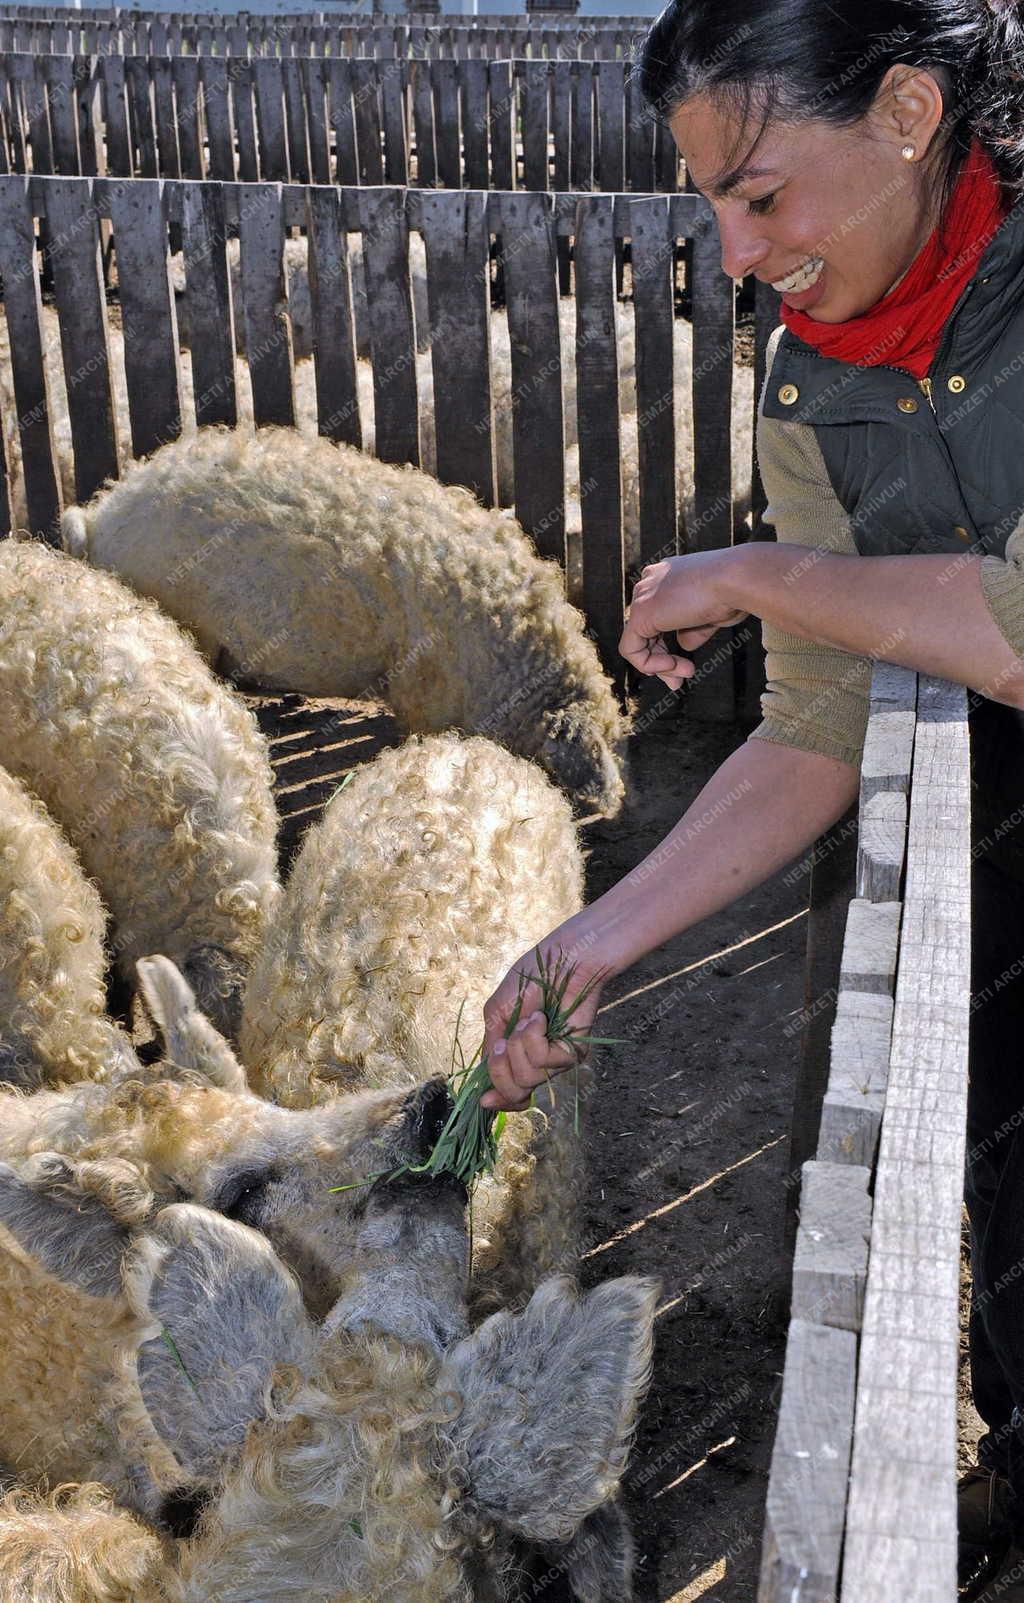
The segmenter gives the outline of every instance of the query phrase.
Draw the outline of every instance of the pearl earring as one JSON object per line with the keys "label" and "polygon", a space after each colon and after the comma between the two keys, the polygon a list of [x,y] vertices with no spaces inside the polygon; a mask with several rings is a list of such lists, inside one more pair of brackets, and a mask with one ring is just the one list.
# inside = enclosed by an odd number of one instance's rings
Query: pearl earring
{"label": "pearl earring", "polygon": [[916,147],[912,144],[908,143],[901,147],[901,156],[908,161],[912,161],[916,154]]}

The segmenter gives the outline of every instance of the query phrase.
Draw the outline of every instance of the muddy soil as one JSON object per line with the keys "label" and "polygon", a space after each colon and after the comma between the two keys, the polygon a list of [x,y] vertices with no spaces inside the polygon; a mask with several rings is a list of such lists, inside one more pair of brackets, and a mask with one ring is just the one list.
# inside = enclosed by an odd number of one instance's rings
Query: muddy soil
{"label": "muddy soil", "polygon": [[[665,947],[608,987],[601,1031],[629,1042],[603,1052],[597,1094],[588,1101],[590,1166],[585,1283],[624,1273],[655,1275],[662,1284],[653,1379],[624,1488],[638,1546],[637,1596],[641,1603],[691,1603],[705,1597],[747,1603],[755,1596],[766,1483],[784,1353],[786,1265],[782,1245],[789,1110],[800,1039],[807,875],[789,872]],[[632,797],[621,817],[585,824],[589,899],[600,894],[645,856],[669,830],[717,766],[745,738],[745,727],[698,725],[675,708],[652,720],[632,742]],[[252,703],[270,740],[281,813],[284,863],[348,769],[400,738],[386,712],[361,704],[252,697]]]}

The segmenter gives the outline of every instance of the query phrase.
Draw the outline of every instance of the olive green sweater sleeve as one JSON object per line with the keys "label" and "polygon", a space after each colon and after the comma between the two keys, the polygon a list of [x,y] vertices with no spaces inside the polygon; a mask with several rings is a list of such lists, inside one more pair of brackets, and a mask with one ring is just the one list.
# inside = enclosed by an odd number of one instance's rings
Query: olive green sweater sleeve
{"label": "olive green sweater sleeve", "polygon": [[996,622],[1015,654],[1024,658],[1024,518],[1021,518],[1007,542],[1004,558],[991,555],[981,558],[981,581],[983,593]]}
{"label": "olive green sweater sleeve", "polygon": [[[799,638],[767,623],[763,624],[767,687],[761,699],[763,722],[752,732],[755,737],[825,755],[859,766],[866,727],[872,663],[869,659]],[[857,554],[847,514],[833,491],[812,425],[779,421],[764,415],[762,394],[756,422],[756,450],[768,503],[764,519],[775,527],[778,540],[842,554]],[[776,346],[784,330],[781,326],[772,334],[767,355],[768,384]],[[793,583],[799,583],[799,563],[795,565]],[[814,562],[811,554],[801,561]]]}

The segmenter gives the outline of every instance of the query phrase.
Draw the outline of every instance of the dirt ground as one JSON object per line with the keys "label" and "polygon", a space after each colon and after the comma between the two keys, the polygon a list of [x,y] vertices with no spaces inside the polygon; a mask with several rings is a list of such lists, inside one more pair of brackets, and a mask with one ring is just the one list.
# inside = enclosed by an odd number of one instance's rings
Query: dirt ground
{"label": "dirt ground", "polygon": [[[637,1597],[643,1603],[691,1603],[708,1598],[750,1603],[755,1594],[767,1474],[784,1352],[786,1268],[782,1248],[788,1121],[800,1035],[807,876],[781,877],[651,956],[607,989],[601,1031],[629,1042],[603,1051],[598,1094],[588,1101],[590,1172],[585,1283],[624,1273],[654,1274],[662,1282],[654,1376],[624,1486],[638,1547]],[[745,737],[741,727],[701,725],[670,709],[631,742],[632,796],[622,816],[585,825],[590,900],[638,862],[666,834],[715,768]],[[285,861],[349,767],[399,739],[391,718],[364,705],[253,697],[251,701],[272,744]]]}

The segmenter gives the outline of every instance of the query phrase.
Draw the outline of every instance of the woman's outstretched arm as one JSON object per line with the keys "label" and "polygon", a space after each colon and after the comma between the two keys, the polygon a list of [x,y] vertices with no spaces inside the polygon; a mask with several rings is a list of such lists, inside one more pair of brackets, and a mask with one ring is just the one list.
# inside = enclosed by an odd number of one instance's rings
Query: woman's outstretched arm
{"label": "woman's outstretched arm", "polygon": [[[531,984],[524,997],[521,1028],[503,1045],[504,1029],[517,996],[519,971],[536,972],[536,954],[563,954],[577,965],[567,1003],[593,978],[617,974],[672,937],[729,905],[796,857],[847,809],[857,793],[858,768],[842,760],[761,739],[750,739],[731,755],[716,771],[667,837],[640,863],[605,894],[553,932],[517,962],[485,1006],[486,1046],[494,1091],[484,1095],[484,1106],[509,1109],[526,1107],[532,1088],[574,1061],[564,1049],[546,1040],[544,1014],[530,1018],[540,1004],[540,989]],[[573,1024],[588,1030],[599,1008],[599,984],[573,1017]]]}

